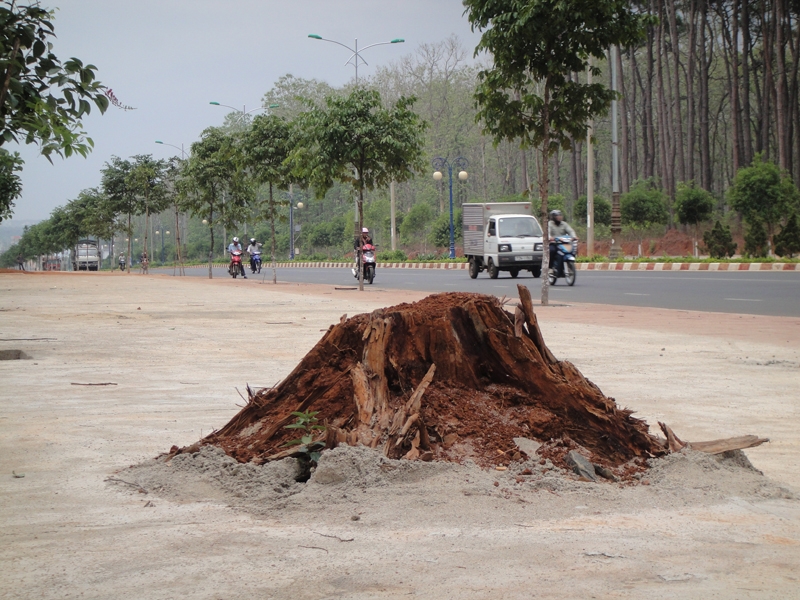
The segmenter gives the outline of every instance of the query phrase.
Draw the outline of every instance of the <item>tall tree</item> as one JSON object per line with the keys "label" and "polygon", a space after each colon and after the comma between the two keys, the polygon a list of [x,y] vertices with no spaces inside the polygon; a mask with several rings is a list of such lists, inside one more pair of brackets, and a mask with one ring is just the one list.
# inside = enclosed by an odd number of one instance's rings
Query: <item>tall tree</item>
{"label": "tall tree", "polygon": [[278,208],[288,203],[282,200],[275,201],[274,188],[288,187],[292,180],[288,160],[293,138],[291,124],[282,118],[274,115],[258,115],[244,138],[245,161],[252,170],[255,180],[268,187],[268,194],[258,211],[269,220],[271,228],[271,261],[273,273],[273,284],[277,283],[276,266],[276,232],[275,223],[278,216]]}
{"label": "tall tree", "polygon": [[148,255],[148,260],[152,260],[152,248],[147,244],[150,237],[150,213],[158,213],[165,209],[169,204],[170,199],[167,195],[166,180],[165,182],[167,165],[166,161],[153,159],[152,155],[137,155],[131,158],[131,169],[128,175],[127,185],[134,191],[143,210],[145,218],[144,248]]}
{"label": "tall tree", "polygon": [[[402,96],[388,108],[383,106],[379,95],[376,91],[357,88],[344,97],[326,97],[324,107],[315,106],[298,117],[300,140],[292,152],[290,158],[295,176],[305,179],[313,186],[318,197],[322,197],[337,181],[351,186],[357,194],[358,223],[356,233],[357,240],[363,224],[364,192],[378,188],[386,188],[391,181],[402,182],[412,179],[414,172],[423,169],[423,134],[427,125],[412,109],[415,99]],[[359,276],[359,288],[363,291],[363,268]],[[361,261],[361,244],[359,243],[356,256]]]}
{"label": "tall tree", "polygon": [[[0,152],[4,143],[37,143],[43,155],[50,160],[53,154],[68,157],[75,153],[86,156],[93,146],[93,142],[82,129],[81,119],[91,111],[93,104],[103,113],[109,102],[103,94],[104,87],[96,79],[96,66],[83,64],[78,58],[72,58],[62,63],[52,51],[52,41],[55,37],[52,12],[40,7],[38,2],[19,6],[14,1],[4,3],[0,9]],[[7,197],[0,197],[0,217],[9,217],[11,205]],[[7,153],[0,160],[5,165],[8,161]],[[16,161],[17,168],[22,164]]]}
{"label": "tall tree", "polygon": [[123,228],[127,235],[127,274],[131,273],[133,231],[132,224],[132,217],[139,214],[143,211],[143,206],[138,201],[136,189],[132,184],[130,177],[133,167],[131,162],[112,155],[110,162],[106,162],[102,171],[102,189],[109,204],[109,209],[114,215],[126,216],[126,222]]}
{"label": "tall tree", "polygon": [[227,229],[235,227],[252,195],[252,188],[243,163],[240,145],[234,134],[227,134],[220,128],[210,127],[203,131],[200,140],[191,145],[191,156],[183,173],[183,208],[195,216],[204,220],[209,227],[210,243],[208,258],[209,272],[209,279],[213,278],[214,226],[220,225]]}
{"label": "tall tree", "polygon": [[[627,46],[641,39],[643,19],[633,13],[628,2],[619,0],[463,0],[472,28],[483,32],[475,53],[488,52],[493,57],[492,67],[480,71],[476,97],[478,115],[495,140],[521,140],[523,147],[539,147],[541,156],[541,175],[539,181],[543,223],[546,229],[549,185],[549,158],[560,148],[569,149],[571,139],[582,137],[592,116],[604,113],[611,103],[613,93],[601,84],[582,84],[572,80],[571,73],[592,69],[593,74],[600,75],[599,68],[589,66],[589,57],[602,59],[611,45]],[[548,277],[542,278],[542,304],[548,304]],[[545,250],[542,268],[546,275],[549,255]]]}

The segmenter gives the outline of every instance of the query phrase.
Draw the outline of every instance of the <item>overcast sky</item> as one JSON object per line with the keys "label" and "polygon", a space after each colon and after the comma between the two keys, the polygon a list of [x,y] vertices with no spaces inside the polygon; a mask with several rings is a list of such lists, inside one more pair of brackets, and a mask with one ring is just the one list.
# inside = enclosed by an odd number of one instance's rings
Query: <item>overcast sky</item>
{"label": "overcast sky", "polygon": [[464,16],[460,0],[41,0],[44,7],[57,7],[55,53],[63,60],[73,55],[98,67],[99,80],[112,89],[121,102],[138,109],[125,112],[111,106],[103,117],[94,113],[83,122],[96,147],[88,158],[55,159],[53,166],[31,146],[20,148],[26,162],[23,173],[23,197],[16,202],[13,222],[46,219],[52,209],[77,196],[79,190],[100,185],[100,168],[113,154],[122,157],[149,153],[164,159],[178,152],[154,143],[157,139],[179,146],[191,144],[205,127],[222,124],[226,109],[209,105],[209,101],[252,108],[280,76],[289,72],[298,77],[322,79],[337,87],[353,77],[353,67],[343,65],[348,58],[346,49],[306,37],[310,32],[351,45],[356,37],[360,46],[401,37],[406,43],[376,47],[364,53],[369,65],[359,67],[359,75],[371,75],[376,64],[387,63],[415,50],[420,43],[437,42],[455,33],[470,51],[478,41]]}

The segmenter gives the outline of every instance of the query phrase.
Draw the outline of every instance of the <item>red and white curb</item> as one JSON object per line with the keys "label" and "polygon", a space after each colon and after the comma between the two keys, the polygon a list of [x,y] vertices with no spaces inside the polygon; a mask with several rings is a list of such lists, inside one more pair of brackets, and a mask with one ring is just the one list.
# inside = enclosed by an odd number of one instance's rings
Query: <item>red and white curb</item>
{"label": "red and white curb", "polygon": [[[728,272],[739,271],[800,271],[800,263],[696,263],[686,262],[682,263],[654,262],[649,263],[621,262],[610,263],[600,262],[598,263],[576,263],[577,270],[588,271],[724,271]],[[399,263],[377,263],[377,269],[424,269],[467,270],[469,263],[422,263],[403,262]],[[276,268],[352,268],[352,263],[338,262],[278,262]],[[209,268],[205,265],[190,265],[183,268]],[[228,267],[227,263],[214,263],[214,267]],[[266,269],[271,268],[268,263],[261,268]]]}

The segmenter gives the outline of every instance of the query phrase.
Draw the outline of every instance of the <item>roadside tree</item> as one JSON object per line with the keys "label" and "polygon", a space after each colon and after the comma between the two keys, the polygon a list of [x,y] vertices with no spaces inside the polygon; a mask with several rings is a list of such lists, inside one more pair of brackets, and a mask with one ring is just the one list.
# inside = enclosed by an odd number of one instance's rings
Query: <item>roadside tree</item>
{"label": "roadside tree", "polygon": [[293,141],[293,133],[291,124],[283,118],[272,115],[258,115],[253,121],[252,125],[244,137],[244,153],[245,161],[257,182],[268,187],[268,193],[262,202],[258,202],[257,209],[261,217],[269,221],[271,229],[271,263],[273,274],[273,284],[277,283],[276,266],[276,220],[280,219],[278,208],[289,204],[288,200],[275,198],[274,189],[287,188],[293,181],[290,168],[287,161]]}
{"label": "roadside tree", "polygon": [[214,243],[214,225],[220,225],[226,229],[233,229],[239,221],[247,203],[252,197],[252,187],[245,171],[239,144],[235,136],[231,134],[227,134],[220,128],[210,127],[203,131],[200,140],[191,145],[191,155],[183,172],[180,184],[182,208],[196,217],[203,219],[209,228],[210,242],[208,257],[208,277],[212,278]]}
{"label": "roadside tree", "polygon": [[[423,154],[425,122],[411,109],[415,99],[402,97],[387,108],[382,105],[378,91],[357,88],[344,97],[327,96],[323,107],[310,105],[308,111],[298,116],[299,133],[298,141],[289,158],[294,175],[308,181],[320,199],[337,182],[350,185],[357,192],[357,209],[358,213],[356,237],[363,226],[364,191],[387,187],[391,181],[404,182],[424,167]],[[363,270],[359,277],[359,289],[363,291]],[[357,255],[360,261],[361,250],[359,246]]]}
{"label": "roadside tree", "polygon": [[749,257],[767,257],[768,253],[768,237],[767,232],[761,220],[757,217],[753,217],[750,221],[748,231],[745,238],[744,254]]}
{"label": "roadside tree", "polygon": [[709,192],[696,186],[694,181],[679,183],[677,188],[675,208],[680,224],[693,225],[693,243],[694,255],[697,256],[697,228],[699,223],[707,221],[711,217],[714,207],[714,198]]}
{"label": "roadside tree", "polygon": [[800,253],[800,220],[798,219],[797,212],[793,211],[780,233],[775,236],[775,251],[779,256],[793,258],[795,254]]}
{"label": "roadside tree", "polygon": [[20,193],[8,194],[16,186],[21,187],[18,180],[8,188],[8,176],[21,169],[22,162],[17,155],[8,153],[2,146],[11,143],[38,144],[42,155],[50,161],[53,154],[68,157],[75,153],[85,156],[91,151],[94,142],[83,132],[81,119],[90,112],[93,104],[103,113],[109,102],[103,92],[104,88],[96,78],[96,67],[90,64],[85,65],[75,57],[62,63],[52,51],[52,42],[55,37],[52,12],[40,7],[38,2],[25,5],[5,2],[0,11],[0,117],[0,220],[10,217],[13,201]]}
{"label": "roadside tree", "polygon": [[760,154],[755,157],[751,166],[739,169],[734,178],[733,184],[728,193],[732,207],[740,213],[751,225],[751,229],[757,227],[756,221],[766,226],[767,244],[769,250],[774,246],[774,236],[776,228],[791,211],[800,207],[800,193],[788,175],[782,173],[776,164],[766,160]]}
{"label": "roadside tree", "polygon": [[[643,17],[635,13],[627,1],[615,0],[463,0],[472,28],[483,32],[475,53],[487,52],[491,56],[492,66],[481,71],[475,96],[479,110],[477,115],[497,144],[502,140],[519,140],[523,148],[538,147],[541,157],[539,192],[543,225],[547,223],[549,184],[549,159],[559,148],[570,149],[573,141],[584,137],[590,118],[607,112],[614,94],[601,83],[585,84],[574,80],[573,73],[589,70],[598,77],[601,70],[590,65],[591,58],[605,59],[607,49],[613,45],[627,46],[639,40],[643,33]],[[542,304],[548,304],[548,277],[542,277]],[[544,252],[542,269],[547,272],[549,256]]]}
{"label": "roadside tree", "polygon": [[733,256],[737,248],[737,244],[733,240],[729,225],[724,228],[718,219],[714,226],[710,231],[706,231],[703,236],[703,241],[712,258],[725,258]]}

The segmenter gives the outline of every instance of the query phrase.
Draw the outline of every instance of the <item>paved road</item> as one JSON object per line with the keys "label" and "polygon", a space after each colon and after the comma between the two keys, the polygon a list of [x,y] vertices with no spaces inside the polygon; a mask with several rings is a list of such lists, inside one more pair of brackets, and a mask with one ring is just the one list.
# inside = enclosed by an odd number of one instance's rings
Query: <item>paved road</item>
{"label": "paved road", "polygon": [[[602,272],[578,271],[576,285],[568,288],[561,279],[551,290],[551,303],[587,302],[615,305],[800,317],[800,272]],[[523,283],[531,288],[533,297],[539,297],[540,280],[521,274],[518,279],[511,279],[507,273],[501,273],[500,279],[492,280],[484,273],[475,280],[470,279],[466,271],[385,269],[378,271],[373,288],[436,292],[447,291],[465,291],[517,297],[516,284]],[[349,269],[283,268],[277,270],[280,281],[326,284],[345,287],[357,285]],[[207,277],[207,269],[186,269],[187,275]],[[269,268],[263,268],[261,275],[250,276],[249,281],[272,277]],[[214,277],[228,277],[225,268],[214,268]],[[172,274],[172,269],[162,270],[152,271]]]}

